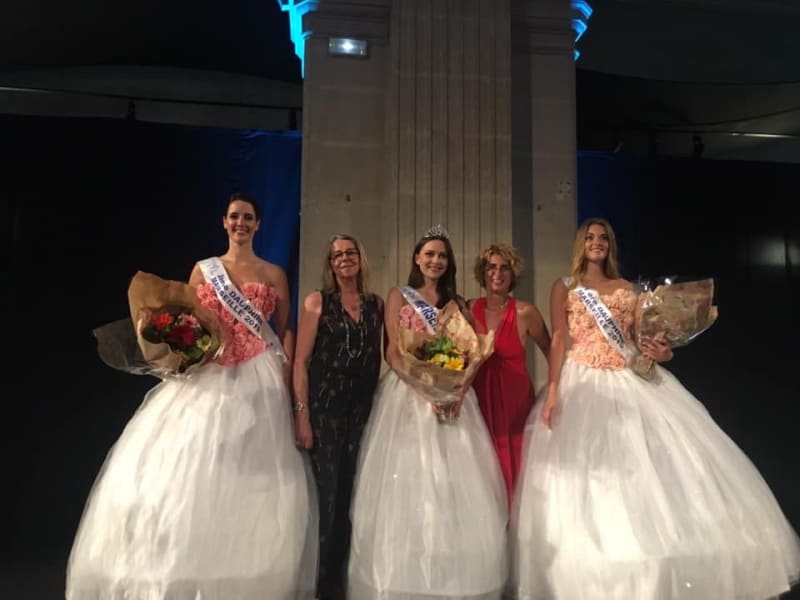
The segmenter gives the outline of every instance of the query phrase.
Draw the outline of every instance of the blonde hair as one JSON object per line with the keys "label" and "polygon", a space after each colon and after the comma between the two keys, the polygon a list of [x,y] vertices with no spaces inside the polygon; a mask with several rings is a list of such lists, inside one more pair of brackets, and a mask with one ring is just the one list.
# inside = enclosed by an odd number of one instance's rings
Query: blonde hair
{"label": "blonde hair", "polygon": [[605,228],[609,242],[608,254],[603,266],[604,275],[611,279],[617,279],[621,277],[617,256],[618,250],[614,230],[606,219],[594,217],[583,221],[577,230],[574,242],[571,264],[571,287],[577,286],[586,270],[585,242],[590,225],[599,225]]}
{"label": "blonde hair", "polygon": [[485,275],[487,266],[492,255],[499,255],[509,263],[511,270],[512,278],[509,291],[514,290],[524,268],[524,262],[517,250],[513,246],[503,243],[496,243],[489,246],[476,258],[474,269],[474,277],[481,288],[485,288]]}
{"label": "blonde hair", "polygon": [[367,256],[364,248],[360,242],[354,237],[346,234],[335,234],[328,240],[323,260],[322,281],[322,293],[333,293],[340,290],[331,266],[331,248],[333,243],[338,240],[342,240],[351,241],[359,252],[360,266],[357,281],[358,291],[366,295],[371,295],[368,285],[369,277],[369,266]]}

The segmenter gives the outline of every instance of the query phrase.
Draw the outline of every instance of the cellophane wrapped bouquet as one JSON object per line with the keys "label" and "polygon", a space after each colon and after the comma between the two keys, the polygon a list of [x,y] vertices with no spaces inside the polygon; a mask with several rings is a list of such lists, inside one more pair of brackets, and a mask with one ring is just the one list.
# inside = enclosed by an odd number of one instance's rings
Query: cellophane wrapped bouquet
{"label": "cellophane wrapped bouquet", "polygon": [[216,316],[202,305],[197,297],[195,288],[183,282],[163,279],[152,274],[139,271],[132,279],[128,291],[130,319],[123,319],[110,323],[95,330],[100,358],[110,366],[130,373],[154,375],[163,378],[185,378],[219,355],[223,347],[221,328]]}
{"label": "cellophane wrapped bouquet", "polygon": [[[713,305],[714,283],[713,278],[676,283],[673,278],[666,278],[659,282],[641,281],[642,290],[638,297],[634,319],[634,334],[636,346],[641,349],[642,338],[660,339],[665,341],[673,348],[687,345],[713,325],[718,316],[718,308]],[[632,360],[630,366],[635,373],[647,380],[652,380],[656,374],[654,361],[639,353]]]}
{"label": "cellophane wrapped bouquet", "polygon": [[456,417],[454,409],[458,391],[469,381],[477,370],[493,352],[493,333],[477,334],[459,308],[456,302],[450,301],[441,311],[434,334],[426,330],[416,331],[403,327],[399,328],[398,343],[402,364],[399,369],[406,378],[413,381],[416,388],[424,394],[433,405],[439,421],[443,423],[453,423]]}

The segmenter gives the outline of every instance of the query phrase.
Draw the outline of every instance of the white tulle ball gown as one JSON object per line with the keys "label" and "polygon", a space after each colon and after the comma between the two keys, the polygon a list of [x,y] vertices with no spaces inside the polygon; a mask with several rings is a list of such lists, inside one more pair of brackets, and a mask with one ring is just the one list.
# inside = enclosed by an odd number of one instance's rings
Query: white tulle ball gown
{"label": "white tulle ball gown", "polygon": [[[499,600],[507,578],[507,499],[504,482],[488,430],[482,418],[474,391],[467,392],[456,424],[440,424],[427,400],[393,371],[389,371],[381,378],[362,443],[351,509],[353,524],[348,574],[348,600]],[[400,313],[411,309],[405,305]]]}
{"label": "white tulle ball gown", "polygon": [[[755,600],[771,598],[787,591],[800,572],[800,543],[773,495],[754,465],[715,423],[705,409],[667,370],[659,367],[657,382],[647,382],[625,367],[624,359],[608,342],[573,290],[568,295],[568,323],[573,344],[561,372],[558,407],[552,431],[539,420],[542,403],[534,409],[527,425],[522,474],[515,495],[511,521],[512,563],[511,590],[519,599],[610,600]],[[624,329],[630,328],[635,300],[633,292],[620,290],[601,298]]]}
{"label": "white tulle ball gown", "polygon": [[[316,582],[318,506],[308,466],[294,445],[289,396],[282,379],[280,358],[221,307],[210,285],[197,288],[202,303],[220,314],[227,340],[222,357],[184,381],[166,380],[151,390],[111,451],[90,495],[71,553],[67,575],[67,600],[260,600],[312,598]],[[274,307],[274,290],[259,284],[244,284],[241,291],[268,317]]]}

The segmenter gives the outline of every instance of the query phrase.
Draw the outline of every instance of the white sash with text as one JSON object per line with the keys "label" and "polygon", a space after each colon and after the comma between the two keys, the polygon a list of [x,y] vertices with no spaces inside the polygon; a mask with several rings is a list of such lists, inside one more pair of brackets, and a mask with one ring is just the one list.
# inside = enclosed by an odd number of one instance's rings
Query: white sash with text
{"label": "white sash with text", "polygon": [[435,329],[437,322],[438,313],[436,308],[432,306],[421,296],[417,290],[409,286],[404,286],[399,288],[401,293],[424,322],[428,330],[431,334],[435,334]]}
{"label": "white sash with text", "polygon": [[259,310],[254,307],[246,296],[230,280],[222,262],[218,257],[212,257],[197,262],[207,282],[211,284],[223,306],[238,320],[248,328],[252,333],[265,340],[274,352],[285,362],[288,358],[277,335],[266,320]]}

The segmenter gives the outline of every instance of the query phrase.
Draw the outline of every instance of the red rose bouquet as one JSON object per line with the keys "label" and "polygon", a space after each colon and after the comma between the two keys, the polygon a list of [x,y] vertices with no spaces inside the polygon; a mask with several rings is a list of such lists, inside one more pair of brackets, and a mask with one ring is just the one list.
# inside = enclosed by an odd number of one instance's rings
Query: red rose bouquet
{"label": "red rose bouquet", "polygon": [[217,356],[221,348],[221,331],[216,316],[203,306],[197,297],[195,288],[183,282],[165,280],[148,273],[138,272],[131,281],[128,292],[131,315],[143,357],[148,364],[167,375],[185,375]]}
{"label": "red rose bouquet", "polygon": [[94,333],[98,341],[98,351],[102,360],[110,366],[130,373],[153,375],[160,377],[186,377],[217,356],[222,349],[222,332],[216,316],[202,305],[197,297],[195,288],[183,282],[165,280],[149,273],[139,272],[133,278],[128,290],[128,295],[131,318],[119,320],[95,329]]}
{"label": "red rose bouquet", "polygon": [[180,357],[181,361],[176,370],[179,374],[185,372],[187,368],[202,361],[212,346],[213,340],[211,333],[200,322],[196,316],[187,310],[178,308],[171,311],[167,309],[162,309],[154,313],[141,331],[141,335],[144,340],[152,344],[159,344],[166,343],[174,354]]}

